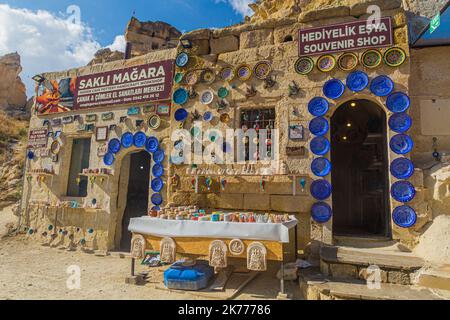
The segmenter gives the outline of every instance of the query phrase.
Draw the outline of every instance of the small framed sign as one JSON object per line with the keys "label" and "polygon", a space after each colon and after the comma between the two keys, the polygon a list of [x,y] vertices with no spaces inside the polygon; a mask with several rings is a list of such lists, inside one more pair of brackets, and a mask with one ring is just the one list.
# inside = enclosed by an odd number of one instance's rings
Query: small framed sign
{"label": "small framed sign", "polygon": [[94,124],[90,124],[85,126],[85,131],[90,132],[94,132],[95,126]]}
{"label": "small framed sign", "polygon": [[114,114],[113,112],[109,112],[107,113],[103,113],[101,116],[103,121],[106,121],[114,119]]}
{"label": "small framed sign", "polygon": [[89,114],[91,115],[86,115],[86,122],[96,122],[97,120],[97,115],[95,114]]}
{"label": "small framed sign", "polygon": [[156,106],[154,105],[150,105],[148,106],[144,106],[143,109],[143,113],[155,113],[156,111]]}
{"label": "small framed sign", "polygon": [[170,115],[170,106],[164,105],[159,105],[157,109],[157,114],[160,115]]}
{"label": "small framed sign", "polygon": [[297,124],[295,125],[291,125],[289,128],[289,139],[292,140],[303,140],[304,138],[304,126],[302,125]]}
{"label": "small framed sign", "polygon": [[102,126],[104,127],[97,127],[96,130],[96,141],[107,141],[108,139],[108,127],[106,126]]}
{"label": "small framed sign", "polygon": [[132,116],[139,115],[140,113],[140,108],[138,107],[132,107],[128,109],[127,114],[128,116]]}
{"label": "small framed sign", "polygon": [[108,150],[108,147],[106,143],[104,143],[99,145],[97,151],[97,155],[98,157],[102,157],[105,156]]}
{"label": "small framed sign", "polygon": [[73,122],[74,120],[73,116],[66,116],[68,117],[63,117],[62,119],[62,123],[65,124],[69,124]]}
{"label": "small framed sign", "polygon": [[54,118],[51,122],[52,126],[61,126],[62,124],[62,119],[60,118],[56,118],[55,120]]}

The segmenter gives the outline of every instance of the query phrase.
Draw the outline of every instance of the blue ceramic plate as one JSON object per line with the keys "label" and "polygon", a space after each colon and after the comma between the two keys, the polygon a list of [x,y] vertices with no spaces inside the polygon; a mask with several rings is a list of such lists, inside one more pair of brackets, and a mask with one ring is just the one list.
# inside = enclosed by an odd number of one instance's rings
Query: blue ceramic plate
{"label": "blue ceramic plate", "polygon": [[370,89],[372,93],[376,95],[376,96],[383,97],[390,95],[393,91],[395,86],[393,81],[390,77],[382,75],[377,77],[372,80]]}
{"label": "blue ceramic plate", "polygon": [[103,157],[103,161],[105,165],[110,166],[114,163],[115,158],[113,153],[110,152],[108,153]]}
{"label": "blue ceramic plate", "polygon": [[205,112],[203,116],[203,120],[206,122],[208,122],[212,120],[213,116],[213,114],[212,113],[208,111],[209,112]]}
{"label": "blue ceramic plate", "polygon": [[163,150],[156,150],[158,151],[154,152],[153,158],[155,162],[159,164],[163,162],[165,158],[165,154]]}
{"label": "blue ceramic plate", "polygon": [[147,151],[151,153],[153,153],[157,151],[159,147],[159,142],[157,138],[152,136],[152,137],[147,138],[147,140],[145,146]]}
{"label": "blue ceramic plate", "polygon": [[391,138],[390,145],[391,150],[397,154],[403,155],[408,153],[412,151],[414,144],[412,139],[410,136],[403,134],[398,134]]}
{"label": "blue ceramic plate", "polygon": [[322,180],[317,180],[313,181],[310,187],[310,191],[313,197],[318,200],[322,201],[327,199],[331,196],[332,192],[332,188],[330,183],[326,180],[324,179],[320,179]]}
{"label": "blue ceramic plate", "polygon": [[132,133],[128,132],[127,132],[123,134],[121,139],[121,143],[124,148],[128,148],[132,146],[134,142],[134,137]]}
{"label": "blue ceramic plate", "polygon": [[395,113],[401,113],[407,111],[410,106],[411,101],[410,100],[409,96],[404,93],[400,92],[395,92],[390,95],[387,99],[386,104],[389,110]]}
{"label": "blue ceramic plate", "polygon": [[140,148],[144,146],[146,142],[147,138],[146,134],[143,132],[136,132],[134,136],[134,145],[138,148]]}
{"label": "blue ceramic plate", "polygon": [[341,97],[345,91],[345,85],[338,79],[331,79],[324,84],[323,91],[324,95],[330,99],[334,99],[333,100],[337,99]]}
{"label": "blue ceramic plate", "polygon": [[27,156],[27,157],[29,160],[33,160],[35,155],[33,151],[28,151]]}
{"label": "blue ceramic plate", "polygon": [[183,108],[181,108],[176,111],[174,115],[175,120],[181,122],[185,120],[188,116],[188,112]]}
{"label": "blue ceramic plate", "polygon": [[164,173],[164,169],[162,165],[160,164],[155,164],[152,169],[152,172],[153,176],[157,178],[161,177]]}
{"label": "blue ceramic plate", "polygon": [[406,158],[399,158],[392,161],[390,168],[391,173],[395,178],[400,179],[409,179],[414,173],[414,165],[411,160],[410,160]]}
{"label": "blue ceramic plate", "polygon": [[327,100],[325,98],[321,97],[315,97],[309,102],[308,107],[309,112],[314,116],[319,117],[324,115],[328,112],[329,108],[329,104]]}
{"label": "blue ceramic plate", "polygon": [[112,153],[114,154],[119,152],[121,147],[121,143],[120,140],[119,140],[115,138],[115,139],[110,140],[109,144],[108,142],[108,152]]}
{"label": "blue ceramic plate", "polygon": [[396,113],[391,116],[389,120],[389,125],[391,129],[395,132],[400,133],[404,133],[408,131],[411,127],[412,123],[412,119],[411,118],[408,114],[404,113]]}
{"label": "blue ceramic plate", "polygon": [[324,177],[330,174],[331,170],[331,164],[329,160],[325,158],[321,157],[322,158],[318,158],[314,159],[311,165],[311,169],[314,174],[319,177]]}
{"label": "blue ceramic plate", "polygon": [[186,103],[189,97],[187,90],[184,89],[184,88],[180,88],[176,90],[175,91],[173,94],[173,101],[177,104],[181,104],[179,105]]}
{"label": "blue ceramic plate", "polygon": [[391,190],[391,196],[397,201],[402,203],[406,203],[411,201],[415,198],[416,191],[414,187],[410,182],[406,181],[397,181],[392,185]]}
{"label": "blue ceramic plate", "polygon": [[415,211],[411,207],[404,205],[406,206],[400,206],[395,209],[394,208],[393,216],[393,220],[396,225],[402,228],[409,228],[415,225],[417,220],[417,215]]}
{"label": "blue ceramic plate", "polygon": [[324,202],[318,202],[313,205],[311,211],[311,215],[314,221],[318,223],[325,223],[329,221],[331,219],[332,215],[332,210],[330,206],[326,203]]}
{"label": "blue ceramic plate", "polygon": [[161,205],[163,201],[161,194],[157,193],[156,193],[152,195],[151,200],[154,205],[157,206]]}
{"label": "blue ceramic plate", "polygon": [[316,137],[311,141],[310,146],[310,148],[312,152],[316,155],[322,156],[328,153],[330,149],[330,144],[329,140],[324,137]]}
{"label": "blue ceramic plate", "polygon": [[347,86],[351,91],[356,92],[360,92],[364,90],[369,84],[369,78],[367,74],[361,71],[354,71],[348,75],[346,82]]}
{"label": "blue ceramic plate", "polygon": [[176,64],[178,67],[182,67],[186,66],[189,61],[189,57],[187,53],[182,52],[182,53],[179,54],[176,59]]}
{"label": "blue ceramic plate", "polygon": [[316,136],[322,136],[324,135],[328,132],[329,128],[329,124],[328,122],[325,118],[321,117],[317,117],[310,121],[309,125],[309,129],[312,134]]}
{"label": "blue ceramic plate", "polygon": [[160,178],[154,178],[151,183],[151,187],[154,192],[159,192],[163,189],[164,183],[162,179]]}

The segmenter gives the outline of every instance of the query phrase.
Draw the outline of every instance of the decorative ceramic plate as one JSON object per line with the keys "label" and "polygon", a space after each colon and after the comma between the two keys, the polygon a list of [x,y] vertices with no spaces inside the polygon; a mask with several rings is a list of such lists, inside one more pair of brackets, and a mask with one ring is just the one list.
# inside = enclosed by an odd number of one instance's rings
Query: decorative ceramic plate
{"label": "decorative ceramic plate", "polygon": [[205,84],[210,84],[214,83],[216,77],[214,71],[210,69],[206,69],[204,70],[203,70],[200,77],[202,82],[207,83]]}
{"label": "decorative ceramic plate", "polygon": [[200,135],[201,131],[202,130],[198,127],[195,126],[191,128],[190,132],[193,137],[198,137]]}
{"label": "decorative ceramic plate", "polygon": [[159,115],[154,115],[148,119],[148,124],[150,128],[155,130],[159,128],[161,123],[161,117],[160,119]]}
{"label": "decorative ceramic plate", "polygon": [[198,83],[199,79],[197,73],[194,71],[189,71],[186,75],[185,74],[184,81],[187,85],[192,86],[196,85]]}
{"label": "decorative ceramic plate", "polygon": [[186,120],[188,116],[188,113],[186,109],[182,108],[180,108],[175,112],[174,117],[176,121],[181,122]]}
{"label": "decorative ceramic plate", "polygon": [[56,140],[52,142],[50,149],[51,153],[55,155],[59,154],[60,150],[60,146],[61,147],[58,141],[56,141]]}
{"label": "decorative ceramic plate", "polygon": [[208,111],[209,112],[205,112],[203,116],[203,120],[206,122],[210,122],[213,118],[213,114],[212,113]]}
{"label": "decorative ceramic plate", "polygon": [[164,169],[162,165],[160,164],[155,164],[152,169],[152,172],[153,176],[157,178],[161,177],[164,173]]}
{"label": "decorative ceramic plate", "polygon": [[237,68],[236,73],[237,77],[242,81],[245,81],[249,79],[252,75],[252,71],[249,65],[242,65]]}
{"label": "decorative ceramic plate", "polygon": [[389,95],[393,92],[394,88],[394,83],[393,81],[390,77],[383,75],[377,77],[372,80],[370,88],[371,92],[377,96],[382,97],[388,96]]}
{"label": "decorative ceramic plate", "polygon": [[389,110],[395,113],[399,113],[404,112],[410,107],[410,103],[411,103],[409,96],[402,92],[395,92],[390,95],[387,99],[386,104]]}
{"label": "decorative ceramic plate", "polygon": [[313,205],[311,211],[311,215],[313,220],[318,223],[325,223],[329,221],[331,219],[332,215],[332,210],[330,206],[327,203],[323,202],[318,202]]}
{"label": "decorative ceramic plate", "polygon": [[204,90],[200,95],[200,101],[203,105],[207,105],[211,104],[214,99],[214,92],[211,90]]}
{"label": "decorative ceramic plate", "polygon": [[314,60],[309,57],[302,57],[298,59],[295,64],[295,70],[298,74],[305,75],[309,74],[314,68]]}
{"label": "decorative ceramic plate", "polygon": [[227,88],[223,87],[221,87],[220,89],[219,87],[218,93],[218,97],[222,99],[226,98],[228,96],[229,92]]}
{"label": "decorative ceramic plate", "polygon": [[109,152],[108,154],[107,152],[103,158],[103,161],[105,165],[110,166],[113,164],[115,159],[114,154]]}
{"label": "decorative ceramic plate", "polygon": [[136,132],[134,136],[134,145],[138,148],[140,148],[144,146],[146,142],[147,138],[146,134],[143,132]]}
{"label": "decorative ceramic plate", "polygon": [[231,118],[230,117],[228,113],[225,113],[220,116],[220,120],[221,122],[227,124],[225,123],[229,123]]}
{"label": "decorative ceramic plate", "polygon": [[157,206],[161,205],[163,203],[163,199],[161,195],[162,194],[156,193],[152,195],[151,200],[154,205]]}
{"label": "decorative ceramic plate", "polygon": [[189,97],[188,91],[186,89],[182,88],[178,88],[173,94],[173,101],[177,104],[181,104],[179,105],[186,103]]}
{"label": "decorative ceramic plate", "polygon": [[393,214],[393,220],[396,225],[402,228],[410,228],[416,224],[417,220],[417,215],[415,211],[411,207],[404,205],[405,206],[400,206],[394,209]]}
{"label": "decorative ceramic plate", "polygon": [[373,50],[368,50],[364,52],[362,56],[361,61],[364,66],[368,68],[375,68],[379,66],[381,64],[382,60],[382,56],[380,52],[378,50],[372,49]]}
{"label": "decorative ceramic plate", "polygon": [[121,148],[121,141],[115,138],[111,140],[110,140],[108,144],[108,152],[115,154],[119,152]]}
{"label": "decorative ceramic plate", "polygon": [[29,160],[33,160],[35,156],[34,152],[30,150],[30,151],[27,152],[27,157]]}
{"label": "decorative ceramic plate", "polygon": [[163,150],[156,150],[158,151],[154,152],[153,157],[154,162],[160,164],[164,161],[165,157],[165,154]]}
{"label": "decorative ceramic plate", "polygon": [[351,91],[356,92],[360,92],[364,90],[369,84],[369,78],[367,74],[361,71],[354,71],[348,75],[346,82],[347,86]]}
{"label": "decorative ceramic plate", "polygon": [[408,153],[412,151],[414,144],[412,139],[410,136],[403,134],[398,134],[391,138],[390,145],[391,150],[397,154],[403,155]]}
{"label": "decorative ceramic plate", "polygon": [[319,97],[315,97],[309,102],[308,107],[309,112],[314,116],[319,117],[324,115],[328,112],[329,108],[329,104],[327,100],[325,98]]}
{"label": "decorative ceramic plate", "polygon": [[410,160],[406,158],[399,158],[392,161],[390,168],[391,173],[395,178],[400,179],[409,179],[414,173],[414,165],[411,160]]}
{"label": "decorative ceramic plate", "polygon": [[134,137],[132,133],[131,132],[127,132],[123,134],[121,139],[121,143],[124,148],[128,148],[132,146],[134,142]]}
{"label": "decorative ceramic plate", "polygon": [[160,178],[156,178],[151,181],[151,187],[154,192],[159,192],[163,189],[164,183],[162,179]]}
{"label": "decorative ceramic plate", "polygon": [[234,70],[230,67],[224,67],[220,72],[219,74],[220,78],[224,81],[228,81],[228,82],[233,80],[235,76],[235,74]]}
{"label": "decorative ceramic plate", "polygon": [[174,82],[178,84],[179,83],[181,83],[183,79],[183,73],[177,73],[174,78]]}
{"label": "decorative ceramic plate", "polygon": [[394,132],[399,133],[404,133],[408,131],[411,128],[412,124],[412,120],[410,116],[406,113],[396,113],[391,116],[389,120],[389,126]]}
{"label": "decorative ceramic plate", "polygon": [[310,146],[310,148],[312,152],[316,155],[322,156],[327,154],[329,152],[330,148],[330,143],[328,139],[324,137],[316,137],[311,141]]}
{"label": "decorative ceramic plate", "polygon": [[332,79],[327,81],[324,85],[323,90],[324,95],[330,99],[336,100],[337,99],[341,97],[345,91],[345,86],[340,79]]}
{"label": "decorative ceramic plate", "polygon": [[319,158],[314,159],[311,165],[311,169],[314,174],[319,177],[324,177],[330,174],[332,166],[329,160],[323,157]]}
{"label": "decorative ceramic plate", "polygon": [[358,57],[356,54],[352,53],[345,53],[341,55],[338,60],[338,65],[341,70],[346,71],[351,71],[356,68],[356,67],[358,64]]}
{"label": "decorative ceramic plate", "polygon": [[392,185],[391,190],[391,194],[393,198],[397,201],[402,203],[406,203],[412,201],[416,195],[416,191],[414,187],[410,182],[406,181],[397,181]]}
{"label": "decorative ceramic plate", "polygon": [[330,197],[332,193],[332,189],[331,185],[328,181],[324,179],[319,179],[321,180],[316,180],[311,183],[310,190],[312,196],[316,199],[320,201],[326,200]]}
{"label": "decorative ceramic plate", "polygon": [[151,153],[153,153],[157,151],[159,147],[159,142],[157,138],[152,136],[153,137],[148,137],[145,146],[147,151]]}
{"label": "decorative ceramic plate", "polygon": [[321,117],[317,117],[310,121],[309,125],[309,129],[312,134],[316,136],[322,136],[324,135],[328,132],[329,128],[329,124],[328,122],[325,118]]}
{"label": "decorative ceramic plate", "polygon": [[272,70],[272,68],[270,62],[266,61],[259,61],[254,67],[253,71],[256,78],[262,80],[266,79],[270,74]]}
{"label": "decorative ceramic plate", "polygon": [[317,68],[322,72],[329,72],[333,70],[336,66],[336,60],[334,56],[330,55],[324,55],[320,57],[317,62]]}
{"label": "decorative ceramic plate", "polygon": [[384,55],[384,61],[386,65],[393,67],[397,67],[403,64],[406,60],[406,54],[404,50],[400,48],[391,48],[386,51]]}
{"label": "decorative ceramic plate", "polygon": [[187,53],[183,52],[179,54],[176,59],[176,65],[181,68],[187,65],[189,61],[189,57]]}

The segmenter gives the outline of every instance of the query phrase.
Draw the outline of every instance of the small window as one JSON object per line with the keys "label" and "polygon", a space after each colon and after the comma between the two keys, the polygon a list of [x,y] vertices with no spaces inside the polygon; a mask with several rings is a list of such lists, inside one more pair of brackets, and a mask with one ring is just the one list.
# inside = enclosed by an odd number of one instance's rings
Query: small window
{"label": "small window", "polygon": [[89,163],[91,143],[91,139],[86,138],[84,139],[74,139],[73,142],[71,158],[69,176],[67,192],[67,196],[72,197],[87,197],[87,191],[88,181],[87,177],[82,176],[78,175],[85,169],[89,167]]}
{"label": "small window", "polygon": [[292,42],[293,40],[293,39],[292,35],[288,35],[284,38],[283,42]]}

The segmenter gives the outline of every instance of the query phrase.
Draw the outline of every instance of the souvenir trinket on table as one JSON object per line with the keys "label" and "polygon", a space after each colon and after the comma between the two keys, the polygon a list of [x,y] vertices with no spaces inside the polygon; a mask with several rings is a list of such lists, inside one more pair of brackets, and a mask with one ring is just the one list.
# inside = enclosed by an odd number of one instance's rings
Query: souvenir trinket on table
{"label": "souvenir trinket on table", "polygon": [[261,80],[265,80],[270,74],[272,70],[272,68],[270,62],[266,61],[259,61],[254,67],[253,72],[256,78]]}
{"label": "souvenir trinket on table", "polygon": [[313,204],[311,211],[311,215],[314,221],[318,223],[325,223],[329,221],[331,219],[332,215],[332,210],[330,206],[327,203],[323,202],[320,202]]}
{"label": "souvenir trinket on table", "polygon": [[224,67],[219,73],[219,77],[224,81],[225,81],[229,82],[233,80],[235,76],[235,74],[234,70],[230,67]]}
{"label": "souvenir trinket on table", "polygon": [[371,92],[377,96],[382,97],[388,96],[389,95],[393,92],[394,88],[394,83],[390,77],[383,75],[382,75],[373,79],[371,83],[370,88]]}
{"label": "souvenir trinket on table", "polygon": [[330,99],[335,100],[339,98],[344,94],[345,90],[345,86],[340,79],[332,79],[330,80],[329,80],[325,83],[323,88],[323,92],[326,97]]}
{"label": "souvenir trinket on table", "polygon": [[393,214],[393,220],[396,225],[402,228],[410,228],[414,226],[416,224],[417,220],[417,215],[413,208],[409,206],[404,205],[398,207],[394,209]]}
{"label": "souvenir trinket on table", "polygon": [[160,245],[160,256],[161,262],[168,264],[171,264],[175,262],[176,258],[176,245],[175,241],[171,238],[167,237],[165,237],[161,240]]}
{"label": "souvenir trinket on table", "polygon": [[188,64],[189,60],[189,55],[187,53],[183,52],[180,52],[176,58],[176,65],[181,68],[184,67]]}
{"label": "souvenir trinket on table", "polygon": [[414,187],[410,182],[406,181],[397,181],[392,185],[391,190],[391,196],[397,201],[402,203],[406,203],[411,201],[415,198],[416,192],[415,188]]}
{"label": "souvenir trinket on table", "polygon": [[210,69],[206,69],[202,71],[200,78],[203,83],[210,84],[214,83],[216,77],[214,71]]}
{"label": "souvenir trinket on table", "polygon": [[298,74],[305,75],[309,74],[314,68],[314,60],[309,57],[302,57],[298,59],[295,64],[295,70]]}
{"label": "souvenir trinket on table", "polygon": [[267,250],[265,246],[261,243],[257,242],[253,242],[248,246],[247,251],[247,268],[248,270],[257,271],[266,271],[267,269]]}
{"label": "souvenir trinket on table", "polygon": [[389,48],[385,53],[383,59],[386,65],[387,65],[391,67],[397,67],[402,65],[406,60],[406,53],[403,49],[399,48]]}
{"label": "souvenir trinket on table", "polygon": [[333,70],[336,66],[336,59],[333,57],[335,56],[329,55],[328,54],[320,57],[317,62],[317,67],[319,71],[324,72],[329,72]]}
{"label": "souvenir trinket on table", "polygon": [[378,67],[382,62],[382,57],[381,53],[378,50],[372,49],[364,52],[361,59],[361,63],[366,67],[372,69]]}
{"label": "souvenir trinket on table", "polygon": [[252,71],[250,67],[247,65],[246,64],[239,66],[236,70],[236,74],[239,80],[244,81],[246,81],[250,79],[252,75]]}
{"label": "souvenir trinket on table", "polygon": [[145,238],[141,235],[133,235],[131,242],[131,258],[136,259],[143,259],[145,254],[146,244]]}
{"label": "souvenir trinket on table", "polygon": [[348,52],[341,55],[338,60],[338,65],[341,70],[346,71],[350,71],[354,70],[357,66],[359,61],[358,62],[358,57],[356,54]]}
{"label": "souvenir trinket on table", "polygon": [[360,92],[367,88],[369,84],[369,79],[368,75],[364,72],[360,71],[354,71],[347,76],[346,83],[348,88],[353,92]]}
{"label": "souvenir trinket on table", "polygon": [[210,244],[209,249],[209,264],[211,267],[218,268],[225,268],[228,266],[227,261],[227,246],[223,241],[219,240],[215,240]]}

